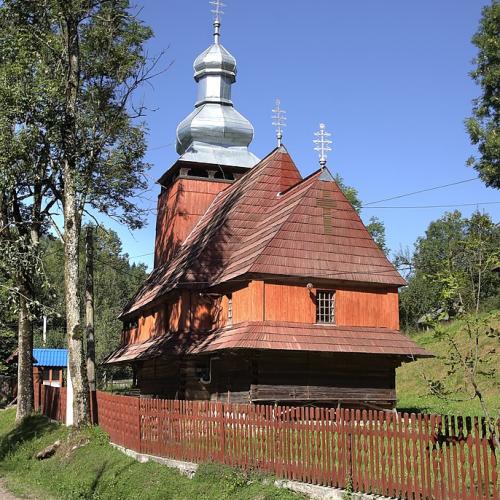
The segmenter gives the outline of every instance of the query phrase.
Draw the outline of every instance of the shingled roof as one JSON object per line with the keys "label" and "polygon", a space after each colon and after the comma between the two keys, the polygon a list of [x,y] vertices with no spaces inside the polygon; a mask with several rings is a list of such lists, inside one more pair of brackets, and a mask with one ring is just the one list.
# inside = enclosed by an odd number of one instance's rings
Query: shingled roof
{"label": "shingled roof", "polygon": [[303,179],[285,148],[279,147],[241,178],[219,194],[185,240],[176,256],[165,264],[155,269],[138,292],[124,309],[122,316],[127,316],[149,305],[176,288],[195,283],[208,287],[248,274],[327,279],[385,286],[400,286],[406,283],[371,237],[357,213],[327,170],[320,170]]}
{"label": "shingled roof", "polygon": [[203,354],[226,350],[245,349],[324,352],[337,353],[355,353],[392,355],[410,358],[432,357],[433,356],[399,331],[383,328],[353,327],[271,321],[254,321],[240,323],[233,326],[221,328],[210,333],[190,332],[169,332],[152,338],[142,343],[125,345],[113,352],[106,360],[108,364],[150,359],[167,354]]}

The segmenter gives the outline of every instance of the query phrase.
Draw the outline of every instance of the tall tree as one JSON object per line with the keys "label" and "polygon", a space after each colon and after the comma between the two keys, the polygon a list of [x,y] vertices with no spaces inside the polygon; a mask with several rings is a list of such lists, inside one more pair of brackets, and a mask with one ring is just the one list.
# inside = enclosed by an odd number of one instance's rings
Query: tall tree
{"label": "tall tree", "polygon": [[397,255],[396,262],[412,269],[408,277],[409,285],[400,293],[401,315],[402,323],[406,326],[417,326],[419,319],[431,324],[439,315],[446,317],[469,311],[478,311],[481,303],[486,299],[500,293],[500,277],[493,270],[500,258],[500,228],[494,223],[489,215],[478,212],[473,213],[470,218],[464,218],[459,211],[444,214],[440,219],[430,223],[425,235],[418,239],[413,254]]}
{"label": "tall tree", "polygon": [[[128,255],[123,253],[122,245],[118,236],[114,231],[98,226],[94,231],[93,259],[94,263],[94,307],[95,315],[94,324],[95,338],[96,364],[99,368],[97,375],[97,382],[102,385],[102,376],[109,369],[101,364],[104,358],[120,345],[120,333],[123,325],[117,318],[129,297],[134,293],[139,285],[144,282],[147,275],[145,264],[130,264]],[[48,347],[63,347],[65,341],[63,333],[65,318],[64,290],[59,286],[53,286],[55,294],[45,301],[59,314],[52,316],[49,320],[48,331]],[[52,237],[44,237],[41,241],[44,266],[50,283],[57,285],[63,283],[64,271],[60,265],[63,255],[63,245],[61,241]],[[41,322],[37,322],[35,332],[35,345],[41,345]],[[84,267],[84,257],[81,251],[80,260],[80,267],[82,272]],[[84,296],[85,292],[82,278],[81,283],[80,295]],[[84,239],[82,234],[81,241],[82,247]]]}
{"label": "tall tree", "polygon": [[75,426],[87,423],[88,413],[88,389],[84,351],[84,337],[81,322],[81,299],[78,293],[79,277],[79,247],[82,215],[87,204],[111,216],[115,216],[132,227],[140,227],[143,221],[143,213],[129,198],[146,186],[143,174],[146,166],[142,160],[145,151],[144,128],[132,121],[142,115],[143,108],[134,111],[131,95],[142,83],[151,77],[151,70],[143,50],[143,44],[153,34],[131,12],[128,0],[56,0],[52,5],[55,26],[59,26],[61,72],[54,75],[65,88],[62,110],[60,152],[63,166],[62,197],[64,216],[66,323],[68,336],[69,362],[74,392],[73,415]]}
{"label": "tall tree", "polygon": [[490,6],[484,6],[479,29],[472,39],[473,44],[478,48],[478,54],[474,61],[476,67],[471,73],[472,78],[480,86],[482,94],[473,103],[472,116],[465,122],[472,143],[477,146],[479,154],[477,158],[471,157],[467,163],[477,170],[481,179],[489,186],[500,189],[500,4],[497,0],[493,0]]}
{"label": "tall tree", "polygon": [[[135,107],[132,98],[136,89],[152,76],[157,60],[149,60],[144,51],[144,43],[153,33],[134,15],[127,0],[5,0],[1,8],[11,14],[11,28],[20,34],[30,32],[47,51],[45,85],[57,98],[50,106],[52,113],[41,123],[48,134],[48,155],[53,165],[59,166],[58,174],[52,181],[52,189],[61,202],[64,219],[64,230],[59,233],[64,242],[65,278],[65,307],[70,369],[74,390],[74,425],[82,425],[87,421],[88,409],[84,346],[84,331],[81,320],[82,298],[78,292],[80,274],[79,249],[82,218],[86,212],[92,216],[99,211],[134,228],[141,227],[144,215],[133,198],[147,187],[143,174],[147,166],[142,160],[145,150],[145,128],[139,121],[144,111],[143,106]],[[38,73],[39,58],[33,57],[25,66]],[[38,98],[45,104],[43,91]]]}
{"label": "tall tree", "polygon": [[[39,248],[40,237],[48,223],[51,209],[57,200],[52,185],[57,171],[50,159],[50,138],[51,118],[57,98],[54,88],[47,84],[46,76],[49,69],[48,26],[43,15],[32,16],[23,23],[23,30],[19,29],[19,14],[4,1],[0,7],[0,225],[0,251],[2,255],[0,269],[7,279],[2,286],[8,289],[12,305],[18,316],[18,394],[17,419],[22,419],[33,410],[32,349],[33,338],[32,325],[34,317],[43,312],[36,290],[44,287],[45,283]],[[32,29],[36,25],[44,25],[45,29],[40,30]]]}

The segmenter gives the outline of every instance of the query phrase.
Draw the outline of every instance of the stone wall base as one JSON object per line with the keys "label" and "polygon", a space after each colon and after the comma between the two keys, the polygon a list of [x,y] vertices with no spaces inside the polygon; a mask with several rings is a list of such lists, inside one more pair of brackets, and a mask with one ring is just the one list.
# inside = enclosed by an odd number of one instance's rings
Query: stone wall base
{"label": "stone wall base", "polygon": [[[314,485],[297,481],[283,480],[276,480],[274,483],[276,487],[290,490],[304,495],[313,500],[343,500],[347,499],[354,500],[389,500],[387,497],[355,492],[350,493],[345,490],[329,487]],[[112,446],[128,456],[142,463],[152,461],[168,467],[177,469],[180,473],[190,478],[192,478],[196,472],[198,467],[197,463],[188,462],[176,460],[139,453],[110,442]]]}

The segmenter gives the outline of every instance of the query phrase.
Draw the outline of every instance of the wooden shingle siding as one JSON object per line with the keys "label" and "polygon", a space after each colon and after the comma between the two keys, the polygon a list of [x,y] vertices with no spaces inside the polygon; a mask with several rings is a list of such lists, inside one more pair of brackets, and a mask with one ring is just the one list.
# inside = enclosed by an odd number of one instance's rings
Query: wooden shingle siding
{"label": "wooden shingle siding", "polygon": [[234,291],[232,295],[233,299],[233,323],[235,324],[243,321],[260,320],[264,318],[264,281],[251,281],[247,286],[238,290]]}
{"label": "wooden shingle siding", "polygon": [[315,323],[316,309],[314,293],[304,286],[294,286],[266,283],[265,288],[265,319],[273,321],[285,321],[301,323]]}
{"label": "wooden shingle siding", "polygon": [[399,330],[399,321],[398,294],[397,290],[393,291],[367,291],[337,290],[336,297],[336,324],[339,326],[354,326],[387,328],[395,330]]}
{"label": "wooden shingle siding", "polygon": [[[206,205],[209,197],[197,191],[193,183],[210,186],[206,180],[188,180],[189,184],[182,184],[184,191],[168,198],[175,220],[172,224],[167,210],[162,209],[158,224],[157,254],[177,252],[165,265],[157,266],[142,288],[124,309],[125,316],[148,305],[153,301],[179,287],[179,282],[203,282],[208,286],[224,283],[248,273],[345,280],[350,282],[400,286],[406,283],[373,240],[353,207],[333,180],[324,180],[320,171],[302,180],[297,168],[284,148],[278,148],[238,180],[217,194],[210,206]],[[185,230],[188,226],[193,228],[186,237]],[[207,209],[203,216],[198,215],[203,209]],[[185,237],[182,247],[176,246]],[[173,247],[166,249],[170,241]]]}
{"label": "wooden shingle siding", "polygon": [[206,178],[199,180],[181,178],[174,181],[172,185],[161,193],[158,199],[158,212],[156,229],[155,252],[155,267],[161,265],[173,256],[194,226],[204,214],[218,193],[228,187],[228,183],[212,182]]}

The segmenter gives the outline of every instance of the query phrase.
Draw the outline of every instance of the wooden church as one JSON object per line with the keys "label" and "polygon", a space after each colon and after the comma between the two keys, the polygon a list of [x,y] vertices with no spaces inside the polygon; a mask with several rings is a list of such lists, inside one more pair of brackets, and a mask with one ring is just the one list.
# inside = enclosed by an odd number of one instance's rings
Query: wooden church
{"label": "wooden church", "polygon": [[[230,92],[236,76],[236,59],[220,44],[220,19],[216,13],[214,43],[195,60],[194,67],[198,96],[194,111],[177,127],[177,161],[159,180],[162,189],[158,199],[154,271],[121,313],[123,324],[121,346],[107,358],[107,363],[129,363],[133,368],[137,385],[143,397],[251,403],[275,402],[295,404],[334,405],[392,408],[396,403],[395,370],[402,363],[430,355],[399,331],[398,289],[406,283],[374,241],[326,167],[323,154],[320,169],[304,179],[279,138],[279,146],[261,161],[247,149],[253,137],[253,127],[233,106]],[[323,129],[317,139],[323,153],[327,140]]]}

